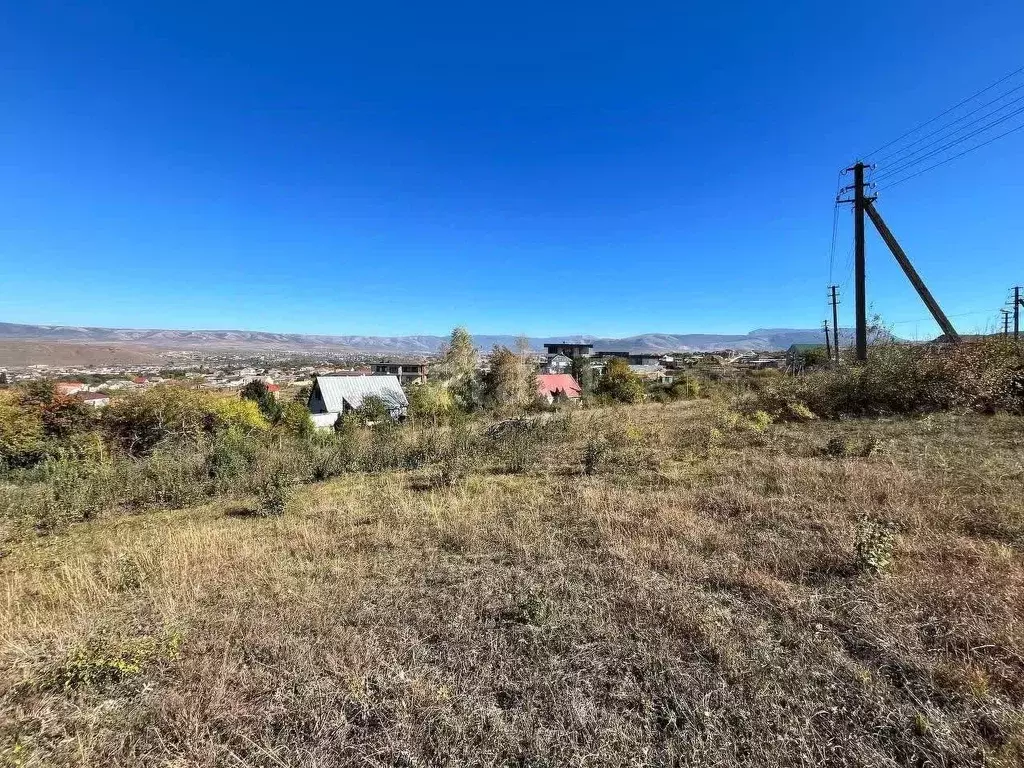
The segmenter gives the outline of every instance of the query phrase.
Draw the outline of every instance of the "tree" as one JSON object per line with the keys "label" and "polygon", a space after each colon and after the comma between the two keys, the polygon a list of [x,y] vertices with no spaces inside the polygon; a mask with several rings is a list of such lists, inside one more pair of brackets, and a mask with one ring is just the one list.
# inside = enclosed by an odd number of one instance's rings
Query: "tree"
{"label": "tree", "polygon": [[571,359],[572,366],[571,371],[574,378],[580,386],[584,393],[589,393],[593,392],[595,385],[595,374],[589,358],[578,356]]}
{"label": "tree", "polygon": [[275,396],[269,389],[264,381],[255,379],[243,387],[240,393],[242,398],[256,402],[263,416],[272,423],[281,418],[282,409]]}
{"label": "tree", "polygon": [[382,424],[386,426],[391,425],[393,422],[391,411],[388,404],[383,398],[376,396],[366,396],[357,410],[358,417],[366,424]]}
{"label": "tree", "polygon": [[313,434],[315,428],[310,414],[305,404],[300,403],[293,400],[284,404],[278,422],[278,426],[300,437],[308,437]]}
{"label": "tree", "polygon": [[597,392],[617,401],[625,403],[638,403],[643,401],[645,394],[643,382],[639,376],[631,370],[627,362],[620,358],[611,358],[606,366],[604,373],[599,382]]}
{"label": "tree", "polygon": [[452,330],[449,342],[442,348],[442,359],[438,367],[440,375],[446,384],[450,385],[455,381],[471,378],[476,370],[478,352],[468,331],[462,327],[457,327]]}
{"label": "tree", "polygon": [[9,383],[8,376],[6,371],[0,371],[0,389],[5,389],[9,387]]}
{"label": "tree", "polygon": [[31,464],[41,458],[44,452],[44,429],[41,414],[38,410],[27,408],[18,394],[11,390],[0,392],[0,463],[12,466],[23,466]]}
{"label": "tree", "polygon": [[435,424],[449,412],[453,405],[453,398],[451,392],[439,382],[428,382],[422,384],[411,386],[407,392],[409,403],[409,413],[412,418],[429,422]]}
{"label": "tree", "polygon": [[485,403],[490,407],[500,412],[513,412],[524,409],[532,403],[536,396],[536,375],[522,355],[518,355],[505,346],[495,345],[489,361],[490,368],[483,378],[483,395]]}
{"label": "tree", "polygon": [[476,402],[477,398],[475,379],[478,357],[478,352],[469,333],[465,328],[457,327],[451,332],[450,341],[442,348],[442,359],[435,368],[440,381],[451,393],[455,403],[467,409],[471,408]]}

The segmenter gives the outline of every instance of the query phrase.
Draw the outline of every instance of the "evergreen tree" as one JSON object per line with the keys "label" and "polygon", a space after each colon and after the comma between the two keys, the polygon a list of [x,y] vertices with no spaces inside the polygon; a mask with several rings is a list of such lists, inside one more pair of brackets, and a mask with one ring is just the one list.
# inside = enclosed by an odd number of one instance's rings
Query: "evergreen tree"
{"label": "evergreen tree", "polygon": [[254,379],[242,389],[240,393],[242,398],[256,402],[262,414],[269,422],[274,423],[278,421],[282,413],[282,409],[273,393],[269,391],[266,383],[259,379]]}

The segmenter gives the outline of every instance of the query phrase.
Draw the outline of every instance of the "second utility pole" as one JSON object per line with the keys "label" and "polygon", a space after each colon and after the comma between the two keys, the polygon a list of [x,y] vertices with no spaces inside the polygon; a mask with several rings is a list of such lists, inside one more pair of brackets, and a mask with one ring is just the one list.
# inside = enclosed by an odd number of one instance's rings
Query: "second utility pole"
{"label": "second utility pole", "polygon": [[832,332],[833,334],[833,350],[836,364],[840,362],[840,352],[838,334],[837,303],[838,305],[837,289],[836,285],[830,285],[833,322]]}
{"label": "second utility pole", "polygon": [[1020,314],[1019,310],[1024,301],[1021,296],[1021,286],[1014,286],[1014,340],[1016,343],[1019,339],[1019,318]]}

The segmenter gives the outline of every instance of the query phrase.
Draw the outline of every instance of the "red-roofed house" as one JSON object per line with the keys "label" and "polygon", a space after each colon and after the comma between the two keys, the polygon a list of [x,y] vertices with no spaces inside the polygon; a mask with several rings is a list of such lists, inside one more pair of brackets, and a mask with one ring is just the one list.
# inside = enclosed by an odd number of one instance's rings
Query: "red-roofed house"
{"label": "red-roofed house", "polygon": [[537,376],[537,395],[550,404],[559,399],[564,399],[574,402],[579,402],[582,394],[582,389],[573,376],[568,374],[542,374]]}

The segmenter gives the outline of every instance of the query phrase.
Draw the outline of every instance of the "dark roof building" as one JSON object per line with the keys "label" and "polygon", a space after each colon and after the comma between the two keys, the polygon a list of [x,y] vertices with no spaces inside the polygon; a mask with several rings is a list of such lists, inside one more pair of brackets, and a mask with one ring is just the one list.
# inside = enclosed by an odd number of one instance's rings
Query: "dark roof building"
{"label": "dark roof building", "polygon": [[567,342],[557,342],[555,343],[545,343],[545,347],[548,355],[555,355],[560,354],[572,358],[591,356],[594,345],[589,343]]}

